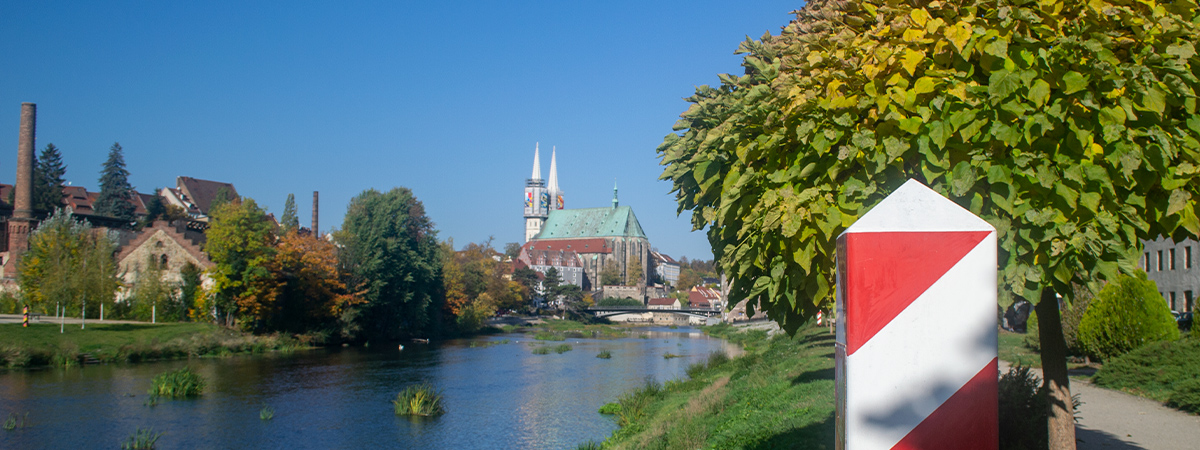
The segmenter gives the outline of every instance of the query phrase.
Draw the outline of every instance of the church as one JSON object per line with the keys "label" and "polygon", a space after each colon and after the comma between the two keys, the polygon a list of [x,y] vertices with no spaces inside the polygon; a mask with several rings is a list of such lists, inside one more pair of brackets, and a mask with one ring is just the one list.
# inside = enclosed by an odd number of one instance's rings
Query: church
{"label": "church", "polygon": [[541,178],[539,149],[536,145],[531,178],[526,180],[524,195],[525,242],[517,262],[544,274],[553,266],[561,275],[565,283],[578,285],[585,291],[601,290],[601,273],[608,264],[615,264],[627,286],[636,286],[638,298],[642,297],[650,267],[650,244],[631,207],[619,205],[615,185],[611,207],[565,209],[564,192],[558,187],[556,149],[552,149],[548,181]]}

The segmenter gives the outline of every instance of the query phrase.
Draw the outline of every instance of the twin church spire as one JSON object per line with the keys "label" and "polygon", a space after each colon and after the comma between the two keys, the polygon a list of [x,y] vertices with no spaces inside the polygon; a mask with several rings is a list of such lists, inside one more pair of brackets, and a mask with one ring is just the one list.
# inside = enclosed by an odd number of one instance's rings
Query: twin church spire
{"label": "twin church spire", "polygon": [[526,181],[525,194],[524,216],[526,220],[526,241],[530,240],[540,232],[550,211],[564,209],[563,193],[558,185],[558,180],[556,162],[556,148],[552,147],[552,153],[548,183],[542,180],[541,173],[539,144],[535,144],[535,153],[531,178]]}

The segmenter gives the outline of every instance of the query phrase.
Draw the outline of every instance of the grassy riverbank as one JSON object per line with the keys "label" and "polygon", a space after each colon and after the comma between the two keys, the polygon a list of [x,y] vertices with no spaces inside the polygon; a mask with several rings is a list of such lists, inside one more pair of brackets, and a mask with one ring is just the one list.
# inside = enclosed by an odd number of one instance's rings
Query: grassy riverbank
{"label": "grassy riverbank", "polygon": [[781,333],[769,339],[763,331],[738,332],[731,327],[710,328],[711,333],[743,344],[747,351],[743,355],[730,359],[718,354],[688,369],[688,379],[669,381],[662,385],[652,382],[638,390],[624,394],[618,402],[605,406],[601,411],[614,415],[622,427],[599,446],[608,449],[778,448],[833,449],[834,432],[833,337],[826,328],[813,326],[801,329],[793,339]]}
{"label": "grassy riverbank", "polygon": [[79,324],[66,326],[62,333],[58,324],[34,324],[25,329],[18,324],[0,324],[0,367],[70,366],[79,364],[86,359],[104,362],[128,362],[210,356],[221,356],[242,353],[259,353],[276,350],[290,351],[304,346],[299,340],[281,335],[257,336],[228,329],[211,324],[193,323],[147,324],[116,324],[88,323],[86,329],[80,329]]}

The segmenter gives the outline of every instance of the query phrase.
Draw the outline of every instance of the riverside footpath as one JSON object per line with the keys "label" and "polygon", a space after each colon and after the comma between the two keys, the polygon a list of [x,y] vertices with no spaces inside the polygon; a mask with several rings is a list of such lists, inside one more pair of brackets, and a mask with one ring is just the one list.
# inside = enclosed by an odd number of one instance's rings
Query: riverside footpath
{"label": "riverside footpath", "polygon": [[[1078,395],[1082,403],[1078,410],[1076,430],[1077,448],[1081,450],[1115,449],[1120,450],[1193,450],[1200,447],[1200,416],[1195,416],[1167,407],[1155,401],[1117,391],[1097,387],[1086,379],[1072,376],[1070,388],[1073,395]],[[1011,365],[1000,360],[1000,371],[1005,374]],[[1040,369],[1032,369],[1038,376],[1042,376]]]}

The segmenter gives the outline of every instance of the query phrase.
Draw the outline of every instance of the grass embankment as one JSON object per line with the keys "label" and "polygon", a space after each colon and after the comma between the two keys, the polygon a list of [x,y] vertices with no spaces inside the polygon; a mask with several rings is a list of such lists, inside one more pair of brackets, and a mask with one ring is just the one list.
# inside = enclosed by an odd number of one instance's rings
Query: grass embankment
{"label": "grass embankment", "polygon": [[211,324],[195,323],[151,324],[119,324],[89,323],[84,330],[77,325],[67,326],[62,334],[58,324],[32,324],[26,329],[17,324],[0,324],[0,367],[69,366],[78,364],[86,357],[102,362],[129,362],[211,356],[223,356],[242,353],[259,353],[276,350],[289,351],[306,346],[300,340],[280,335],[257,336],[228,329]]}
{"label": "grass embankment", "polygon": [[1189,337],[1175,341],[1152,343],[1106,362],[1101,369],[1092,379],[1095,384],[1106,388],[1117,389],[1165,403],[1173,407],[1200,415],[1200,339]]}
{"label": "grass embankment", "polygon": [[630,333],[622,328],[618,328],[608,324],[588,324],[571,320],[549,320],[542,324],[528,327],[516,327],[506,326],[502,328],[504,332],[518,332],[533,333],[533,339],[547,341],[563,341],[570,338],[590,338],[609,339],[627,337]]}
{"label": "grass embankment", "polygon": [[[779,448],[833,449],[834,444],[833,336],[823,327],[809,327],[800,330],[794,338],[781,334],[768,339],[764,331],[737,332],[730,326],[716,326],[705,330],[743,345],[748,351],[732,360],[723,354],[714,354],[705,362],[689,367],[687,380],[671,380],[662,385],[650,380],[641,388],[622,395],[618,401],[602,408],[601,412],[614,415],[621,428],[599,446],[609,449]],[[597,444],[589,443],[580,448],[597,448]]]}

